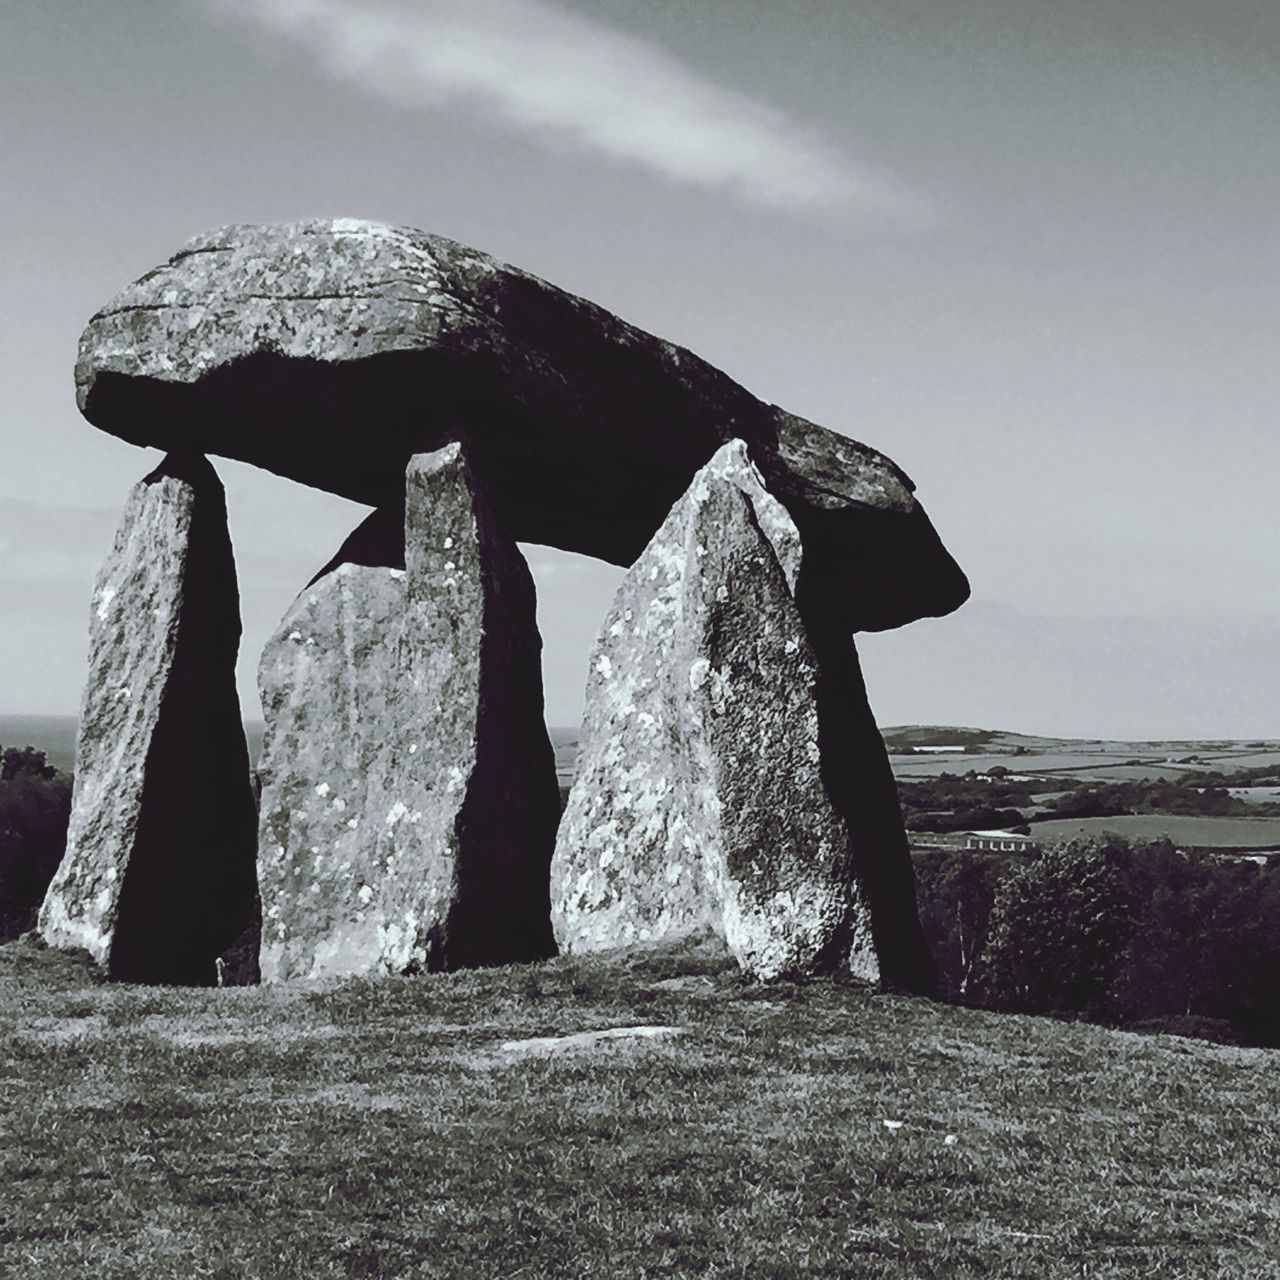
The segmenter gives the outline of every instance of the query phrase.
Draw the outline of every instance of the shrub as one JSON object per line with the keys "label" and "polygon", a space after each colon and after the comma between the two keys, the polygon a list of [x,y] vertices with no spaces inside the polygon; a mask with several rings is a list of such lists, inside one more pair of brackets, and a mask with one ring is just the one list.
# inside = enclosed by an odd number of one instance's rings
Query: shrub
{"label": "shrub", "polygon": [[982,963],[981,982],[984,997],[996,1007],[1031,1012],[1062,1010],[1100,1014],[1134,931],[1134,909],[1126,882],[1127,846],[1112,844],[1096,848],[1073,843],[1050,848],[1003,879],[996,890]]}
{"label": "shrub", "polygon": [[47,766],[43,753],[30,748],[9,748],[3,752],[3,771],[0,780],[0,942],[13,938],[33,927],[41,901],[64,853],[73,779]]}

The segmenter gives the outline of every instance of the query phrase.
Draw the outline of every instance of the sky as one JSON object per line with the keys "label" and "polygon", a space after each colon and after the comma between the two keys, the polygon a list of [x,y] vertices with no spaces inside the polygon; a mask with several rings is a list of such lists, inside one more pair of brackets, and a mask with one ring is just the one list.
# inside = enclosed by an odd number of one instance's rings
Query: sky
{"label": "sky", "polygon": [[[198,233],[222,224],[344,215],[444,233],[535,273],[703,356],[763,398],[878,448],[902,466],[974,591],[954,616],[858,639],[879,723],[943,723],[1087,737],[1259,737],[1280,735],[1280,453],[1277,318],[1280,296],[1280,6],[1257,0],[377,0],[0,0],[0,711],[74,714],[85,678],[90,590],[128,490],[160,457],[95,431],[76,412],[72,375],[78,333],[104,301]],[[239,681],[246,715],[257,716],[256,658],[293,598],[365,512],[355,504],[217,459],[226,486],[245,617]],[[621,577],[617,568],[533,547],[550,723],[577,723],[591,641]]]}

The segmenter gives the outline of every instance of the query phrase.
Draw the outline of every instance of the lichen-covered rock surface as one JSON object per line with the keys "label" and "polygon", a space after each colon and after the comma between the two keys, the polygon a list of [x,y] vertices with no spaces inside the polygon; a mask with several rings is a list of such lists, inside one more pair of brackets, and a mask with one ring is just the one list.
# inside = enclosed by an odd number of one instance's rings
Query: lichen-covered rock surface
{"label": "lichen-covered rock surface", "polygon": [[591,659],[578,771],[560,829],[552,869],[552,912],[557,940],[564,951],[583,952],[637,944],[656,944],[708,931],[720,934],[745,971],[760,978],[842,968],[872,980],[878,973],[867,908],[852,874],[848,830],[824,792],[819,744],[818,671],[792,594],[800,557],[799,536],[782,506],[767,493],[740,440],[724,446],[701,471],[622,582]]}
{"label": "lichen-covered rock surface", "polygon": [[537,958],[551,953],[547,872],[559,809],[553,752],[545,729],[533,583],[522,557],[490,513],[458,443],[413,459],[408,470],[402,541],[390,538],[391,520],[377,512],[346,546],[361,562],[339,562],[303,592],[267,646],[259,670],[267,731],[261,764],[260,878],[263,907],[262,973],[265,980],[504,963]]}
{"label": "lichen-covered rock surface", "polygon": [[255,815],[247,752],[234,677],[240,630],[238,594],[222,487],[207,459],[196,456],[170,456],[129,494],[111,552],[97,578],[91,609],[89,670],[80,716],[75,782],[67,849],[41,909],[38,930],[50,945],[85,948],[112,976],[141,982],[212,983],[217,955],[249,924],[254,908]]}
{"label": "lichen-covered rock surface", "polygon": [[809,568],[855,629],[879,629],[950,612],[967,598],[968,582],[942,546],[903,473],[881,453],[765,403],[688,351],[634,328],[603,309],[454,241],[407,229],[345,219],[265,226],[234,225],[196,238],[170,260],[123,290],[92,318],[81,340],[77,377],[79,405],[92,423],[133,443],[194,448],[237,458],[375,506],[396,502],[408,458],[467,431],[500,519],[512,537],[631,564],[706,460],[731,437],[746,439],[769,487],[787,507],[804,537]]}

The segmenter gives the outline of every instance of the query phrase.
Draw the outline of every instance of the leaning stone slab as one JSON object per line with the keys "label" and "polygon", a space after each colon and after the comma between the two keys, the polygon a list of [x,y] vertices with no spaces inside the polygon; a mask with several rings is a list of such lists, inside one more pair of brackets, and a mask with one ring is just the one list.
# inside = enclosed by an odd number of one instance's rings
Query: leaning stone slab
{"label": "leaning stone slab", "polygon": [[867,909],[852,873],[848,829],[826,794],[822,778],[817,699],[820,674],[792,593],[800,565],[800,539],[784,508],[766,491],[740,440],[724,446],[701,471],[623,581],[592,654],[578,771],[558,837],[552,868],[553,920],[558,943],[568,953],[669,941],[710,931],[721,935],[745,972],[761,978],[843,968],[869,980],[878,974]]}
{"label": "leaning stone slab", "polygon": [[952,611],[968,596],[968,582],[940,542],[902,470],[877,451],[760,400],[691,352],[641,331],[603,309],[464,245],[407,228],[342,219],[265,226],[233,225],[198,237],[112,299],[91,319],[81,339],[76,381],[80,407],[94,425],[137,444],[195,448],[236,458],[371,505],[395,504],[410,455],[442,446],[461,427],[484,455],[491,501],[511,536],[630,565],[710,455],[731,438],[746,439],[769,487],[788,508],[805,538],[810,572],[821,576],[830,600],[846,606],[846,629],[881,629]]}
{"label": "leaning stone slab", "polygon": [[261,961],[263,980],[494,964],[539,958],[552,951],[547,880],[559,805],[553,752],[545,729],[533,583],[520,552],[491,516],[460,444],[411,460],[400,539],[385,512],[376,513],[345,546],[350,559],[335,564],[303,592],[265,649],[259,674],[267,731],[261,764],[260,881],[264,915]]}
{"label": "leaning stone slab", "polygon": [[114,546],[96,581],[91,614],[89,672],[81,708],[74,792],[66,852],[41,909],[38,930],[51,946],[84,948],[113,976],[133,981],[206,984],[214,981],[216,956],[245,928],[254,909],[255,808],[234,675],[240,632],[238,594],[222,486],[206,458],[171,455],[129,494]]}

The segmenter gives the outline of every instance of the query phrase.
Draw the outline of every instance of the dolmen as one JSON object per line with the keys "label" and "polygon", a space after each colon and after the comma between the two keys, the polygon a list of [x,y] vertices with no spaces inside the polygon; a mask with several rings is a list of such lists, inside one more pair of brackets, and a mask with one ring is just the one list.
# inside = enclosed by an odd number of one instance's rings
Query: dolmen
{"label": "dolmen", "polygon": [[[212,983],[226,948],[259,930],[263,981],[499,964],[713,935],[755,979],[834,972],[924,993],[934,985],[892,773],[864,689],[852,635],[951,612],[969,591],[899,468],[878,452],[763,402],[697,357],[549,284],[448,239],[372,223],[339,220],[225,228],[198,238],[115,297],[87,325],[76,369],[78,405],[94,426],[166,457],[132,492],[91,604],[91,643],[68,846],[37,926],[50,945],[85,948],[112,977],[149,982]],[[297,598],[263,652],[258,676],[266,724],[256,806],[233,676],[241,626],[224,502],[208,455],[237,458],[373,508]],[[562,820],[543,702],[533,583],[517,542],[543,543],[628,567],[591,657],[579,766]]]}

